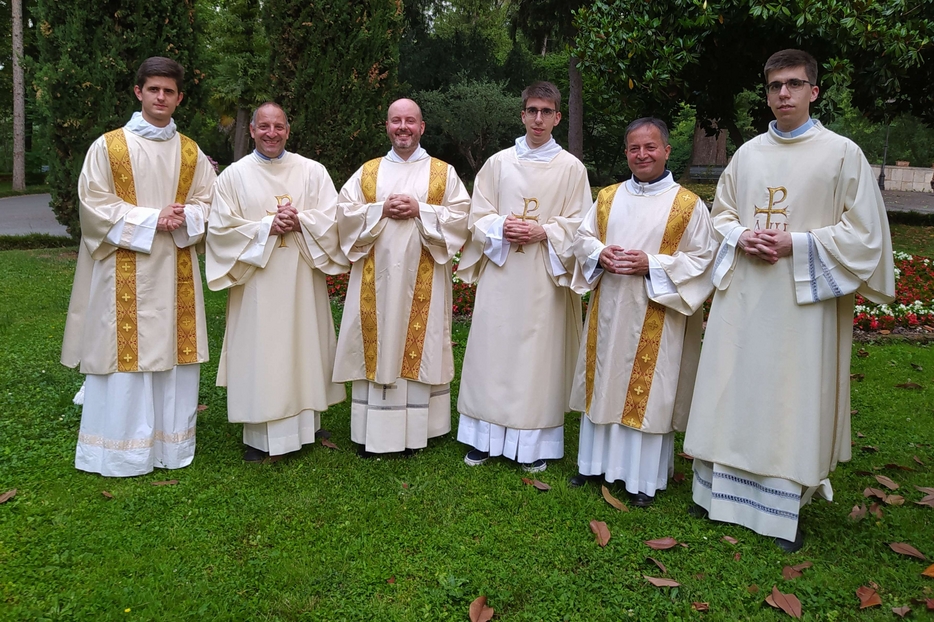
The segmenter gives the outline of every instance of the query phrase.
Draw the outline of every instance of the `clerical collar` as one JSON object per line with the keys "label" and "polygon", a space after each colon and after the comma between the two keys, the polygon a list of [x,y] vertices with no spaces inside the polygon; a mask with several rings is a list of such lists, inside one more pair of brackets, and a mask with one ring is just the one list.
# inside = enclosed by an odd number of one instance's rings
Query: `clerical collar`
{"label": "clerical collar", "polygon": [[779,130],[777,127],[777,121],[771,121],[770,126],[773,132],[780,137],[788,139],[789,138],[796,138],[802,135],[815,126],[816,124],[815,120],[809,117],[807,121],[797,128],[787,132]]}
{"label": "clerical collar", "polygon": [[276,161],[280,160],[284,157],[287,152],[284,150],[277,156],[275,158],[271,158],[254,149],[254,155],[257,156],[260,160],[268,162]]}
{"label": "clerical collar", "polygon": [[400,163],[415,162],[423,159],[429,157],[427,151],[425,150],[419,145],[408,159],[404,159],[395,152],[394,148],[389,151],[385,157],[392,162]]}
{"label": "clerical collar", "polygon": [[168,125],[164,127],[158,127],[151,124],[143,118],[141,112],[135,111],[128,123],[123,127],[127,130],[143,138],[159,141],[166,141],[175,137],[177,131],[175,122],[171,118]]}
{"label": "clerical collar", "polygon": [[627,189],[631,194],[638,195],[653,195],[658,194],[668,189],[675,184],[672,173],[667,170],[662,176],[649,182],[642,182],[638,180],[633,175],[626,183]]}
{"label": "clerical collar", "polygon": [[520,136],[515,142],[517,159],[524,161],[543,162],[549,162],[564,149],[551,137],[548,142],[541,146],[536,148],[531,148],[528,144],[525,136]]}

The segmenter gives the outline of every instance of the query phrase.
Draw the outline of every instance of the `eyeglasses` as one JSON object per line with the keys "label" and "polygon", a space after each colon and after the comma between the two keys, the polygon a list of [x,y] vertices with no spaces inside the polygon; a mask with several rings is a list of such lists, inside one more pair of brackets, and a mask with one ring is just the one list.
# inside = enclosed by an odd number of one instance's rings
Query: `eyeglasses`
{"label": "eyeglasses", "polygon": [[540,109],[535,107],[528,107],[523,110],[526,114],[534,118],[540,113],[543,119],[549,119],[554,115],[556,111],[550,108],[544,108]]}
{"label": "eyeglasses", "polygon": [[795,78],[783,82],[781,81],[774,81],[767,84],[766,88],[769,94],[776,95],[780,93],[783,86],[787,86],[788,90],[793,93],[801,91],[806,85],[813,85],[809,81]]}

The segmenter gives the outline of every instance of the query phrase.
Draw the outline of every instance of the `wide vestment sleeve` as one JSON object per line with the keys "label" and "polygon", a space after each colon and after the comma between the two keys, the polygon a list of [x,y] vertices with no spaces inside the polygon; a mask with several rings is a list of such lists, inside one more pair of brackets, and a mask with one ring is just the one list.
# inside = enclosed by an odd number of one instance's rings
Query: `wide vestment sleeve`
{"label": "wide vestment sleeve", "polygon": [[317,174],[308,174],[307,183],[310,187],[307,196],[317,197],[316,206],[305,205],[298,215],[302,229],[302,236],[297,236],[302,256],[309,265],[329,275],[341,274],[350,271],[350,263],[340,246],[336,216],[338,195],[332,180],[322,165],[314,163]]}
{"label": "wide vestment sleeve", "polygon": [[484,248],[489,230],[500,216],[499,209],[493,202],[498,193],[498,187],[500,179],[500,159],[494,156],[486,161],[477,175],[474,182],[473,194],[471,198],[467,228],[470,234],[457,267],[457,277],[467,283],[476,283],[480,275],[484,259]]}
{"label": "wide vestment sleeve", "polygon": [[560,212],[542,224],[551,248],[565,269],[565,274],[555,277],[556,284],[563,286],[570,286],[575,261],[573,245],[577,231],[584,215],[593,202],[586,169],[575,157],[566,152],[562,152],[555,158],[574,159],[573,165],[569,167],[568,189],[565,202]]}
{"label": "wide vestment sleeve", "polygon": [[247,282],[258,267],[238,261],[245,250],[259,233],[262,222],[245,217],[240,201],[242,190],[239,186],[239,176],[235,174],[236,168],[232,165],[220,175],[216,183],[214,201],[208,224],[210,242],[207,246],[205,266],[208,287],[213,291],[224,289]]}

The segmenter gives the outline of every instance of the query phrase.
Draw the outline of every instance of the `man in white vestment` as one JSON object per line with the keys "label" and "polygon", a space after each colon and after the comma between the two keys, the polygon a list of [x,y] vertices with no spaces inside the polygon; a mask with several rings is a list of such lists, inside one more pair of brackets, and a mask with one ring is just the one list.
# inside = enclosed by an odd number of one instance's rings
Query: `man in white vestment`
{"label": "man in white vestment", "polygon": [[336,189],[323,165],[285,150],[290,128],[285,112],[275,103],[268,102],[256,108],[249,128],[256,145],[254,152],[229,166],[218,178],[208,229],[206,263],[207,286],[212,290],[229,289],[226,332],[218,367],[217,386],[227,386],[229,422],[243,423],[244,461],[255,462],[293,452],[313,441],[320,426],[320,412],[346,398],[343,385],[332,382],[336,337],[327,290],[326,275],[347,272],[351,266],[339,247],[336,218]]}
{"label": "man in white vestment", "polygon": [[474,467],[497,455],[520,463],[527,472],[544,471],[548,461],[564,456],[563,426],[581,331],[581,298],[569,289],[574,261],[571,245],[582,215],[592,200],[585,166],[556,142],[551,134],[560,121],[560,91],[550,82],[537,82],[523,90],[521,118],[527,131],[513,146],[490,157],[476,177],[469,221],[470,239],[458,267],[458,277],[469,283],[477,283],[476,299],[464,360],[458,402],[459,419],[458,440],[474,448],[465,455],[465,463]]}
{"label": "man in white vestment", "polygon": [[78,193],[82,237],[64,338],[61,362],[86,374],[83,408],[75,462],[78,469],[110,476],[132,476],[151,472],[154,467],[180,468],[192,463],[195,447],[195,430],[201,362],[209,360],[202,289],[195,245],[203,239],[215,178],[214,168],[192,140],[178,133],[172,115],[182,99],[183,68],[173,60],[155,56],[141,63],[134,91],[143,108],[123,127],[101,136],[90,147],[79,178]]}
{"label": "man in white vestment", "polygon": [[337,217],[341,248],[353,264],[341,323],[333,378],[337,382],[352,381],[351,436],[363,457],[390,452],[411,452],[426,446],[428,439],[450,432],[450,382],[455,374],[451,341],[452,303],[451,260],[464,244],[470,196],[452,167],[428,154],[418,143],[426,127],[419,108],[412,100],[400,99],[390,105],[385,126],[393,148],[383,157],[368,161],[342,187],[338,201]]}
{"label": "man in white vestment", "polygon": [[817,63],[809,53],[786,49],[773,55],[764,66],[768,103],[776,118],[767,132],[740,146],[718,183],[712,216],[721,243],[713,269],[714,292],[683,450],[694,456],[693,513],[747,527],[762,535],[773,537],[781,548],[792,553],[803,545],[798,513],[816,491],[829,500],[832,494],[828,476],[838,462],[850,460],[850,360],[855,292],[877,303],[894,298],[894,271],[890,235],[882,197],[865,157],[853,142],[830,131],[809,116],[809,106],[818,97]]}
{"label": "man in white vestment", "polygon": [[629,181],[602,189],[580,228],[573,248],[579,264],[574,287],[592,290],[584,331],[585,337],[577,362],[570,407],[582,412],[578,459],[579,474],[569,481],[573,487],[602,475],[607,482],[622,481],[634,505],[644,508],[652,503],[657,490],[664,490],[673,470],[674,432],[685,429],[700,349],[703,318],[702,305],[712,291],[709,270],[718,247],[706,205],[694,193],[676,184],[666,165],[671,150],[667,125],[659,119],[644,118],[631,122],[625,133],[626,154],[632,176]]}

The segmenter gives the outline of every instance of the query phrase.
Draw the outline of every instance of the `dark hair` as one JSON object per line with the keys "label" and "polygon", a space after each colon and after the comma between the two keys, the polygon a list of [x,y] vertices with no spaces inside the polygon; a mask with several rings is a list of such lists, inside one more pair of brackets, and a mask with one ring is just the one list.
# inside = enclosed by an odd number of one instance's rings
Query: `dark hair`
{"label": "dark hair", "polygon": [[279,104],[273,101],[266,101],[261,104],[255,108],[252,114],[251,118],[250,125],[255,127],[257,113],[263,108],[268,107],[273,107],[281,111],[284,116],[286,120],[286,125],[287,129],[290,126],[287,113],[284,110]]}
{"label": "dark hair", "polygon": [[550,82],[544,81],[540,81],[532,84],[525,88],[522,93],[522,107],[525,108],[528,100],[532,98],[536,98],[554,102],[555,110],[560,111],[561,97],[560,92],[556,86]]}
{"label": "dark hair", "polygon": [[182,93],[182,84],[184,76],[184,68],[177,62],[171,59],[163,57],[149,57],[139,67],[136,76],[136,84],[141,90],[144,86],[148,78],[157,76],[174,79],[178,91]]}
{"label": "dark hair", "polygon": [[769,79],[769,74],[773,71],[790,68],[804,67],[808,81],[813,85],[817,85],[817,79],[818,67],[816,59],[810,53],[797,49],[786,49],[775,53],[768,59],[764,67],[764,78],[767,83]]}
{"label": "dark hair", "polygon": [[653,117],[643,117],[633,121],[626,127],[624,138],[624,144],[628,146],[628,137],[630,133],[644,126],[652,126],[658,129],[664,145],[669,145],[669,131],[667,125],[663,120]]}

